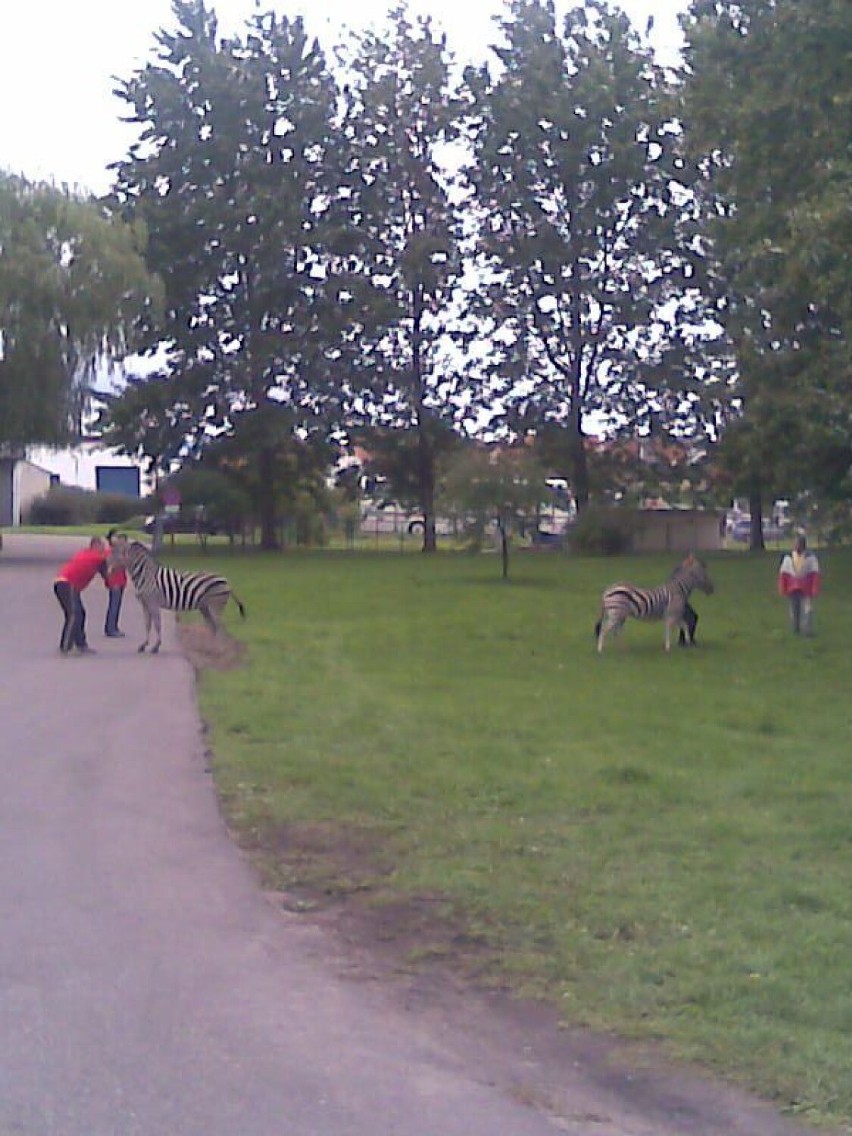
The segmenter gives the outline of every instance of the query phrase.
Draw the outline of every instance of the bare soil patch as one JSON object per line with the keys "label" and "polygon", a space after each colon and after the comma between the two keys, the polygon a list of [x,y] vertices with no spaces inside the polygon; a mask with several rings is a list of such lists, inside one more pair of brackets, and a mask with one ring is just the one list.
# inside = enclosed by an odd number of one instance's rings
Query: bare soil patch
{"label": "bare soil patch", "polygon": [[178,636],[183,652],[197,671],[207,669],[228,670],[240,665],[245,655],[245,644],[233,638],[222,628],[215,638],[204,624],[178,622]]}

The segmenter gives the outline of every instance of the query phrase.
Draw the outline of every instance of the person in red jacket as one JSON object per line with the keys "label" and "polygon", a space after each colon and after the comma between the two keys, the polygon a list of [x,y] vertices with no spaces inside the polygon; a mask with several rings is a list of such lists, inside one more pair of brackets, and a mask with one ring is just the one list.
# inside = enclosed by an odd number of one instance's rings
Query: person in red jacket
{"label": "person in red jacket", "polygon": [[778,582],[779,594],[788,598],[791,626],[795,634],[813,635],[813,600],[818,595],[820,586],[820,568],[816,555],[807,548],[807,542],[804,534],[799,534],[796,538],[793,550],[784,556],[779,567]]}
{"label": "person in red jacket", "polygon": [[81,594],[97,573],[106,579],[106,567],[109,551],[105,542],[99,537],[93,537],[90,541],[88,548],[79,551],[61,567],[54,581],[54,593],[63,611],[64,620],[60,641],[60,649],[63,654],[68,654],[74,646],[81,653],[88,653],[92,651],[87,642],[85,630],[86,614],[82,601]]}
{"label": "person in red jacket", "polygon": [[[124,633],[119,630],[118,622],[124,594],[127,584],[127,572],[123,566],[114,565],[112,569],[108,568],[104,580],[105,585],[108,591],[108,604],[105,619],[104,633],[106,637],[124,637]],[[114,537],[120,535],[113,528],[107,535],[107,543],[111,549]]]}

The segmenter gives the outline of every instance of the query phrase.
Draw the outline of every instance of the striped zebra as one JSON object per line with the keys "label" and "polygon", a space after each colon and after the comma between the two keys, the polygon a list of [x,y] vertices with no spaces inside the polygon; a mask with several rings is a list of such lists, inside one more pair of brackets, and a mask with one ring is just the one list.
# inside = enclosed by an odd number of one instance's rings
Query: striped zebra
{"label": "striped zebra", "polygon": [[129,541],[125,538],[116,538],[112,545],[110,564],[126,566],[144,613],[146,636],[138,651],[143,653],[148,646],[153,626],[157,638],[150,653],[158,653],[161,643],[161,609],[180,611],[198,610],[215,636],[218,632],[223,611],[230,597],[237,605],[241,615],[245,619],[245,608],[224,577],[202,572],[182,573],[167,566],[160,565],[145,545],[138,541]]}
{"label": "striped zebra", "polygon": [[[665,650],[670,651],[672,630],[676,625],[682,630],[690,630],[690,622],[686,615],[689,597],[693,589],[697,588],[712,595],[713,586],[705,566],[701,560],[691,554],[675,570],[667,582],[659,587],[647,589],[624,583],[615,584],[605,589],[602,596],[601,615],[595,627],[598,653],[602,651],[608,634],[620,632],[628,617],[649,620],[660,619],[665,621]],[[694,624],[691,629],[694,635]]]}

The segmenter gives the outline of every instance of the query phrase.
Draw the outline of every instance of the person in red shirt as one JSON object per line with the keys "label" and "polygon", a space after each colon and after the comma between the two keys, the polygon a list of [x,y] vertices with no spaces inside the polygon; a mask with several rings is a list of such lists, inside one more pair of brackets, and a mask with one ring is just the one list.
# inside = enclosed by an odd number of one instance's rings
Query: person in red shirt
{"label": "person in red shirt", "polygon": [[779,568],[778,579],[778,593],[788,599],[791,625],[794,633],[809,636],[813,634],[813,614],[814,600],[819,593],[821,578],[819,562],[815,554],[808,549],[805,534],[799,533],[796,538],[793,550],[785,555]]}
{"label": "person in red shirt", "polygon": [[[108,604],[105,619],[104,633],[107,638],[124,637],[124,633],[119,630],[118,622],[124,594],[127,584],[127,572],[123,566],[115,565],[108,570],[103,580],[108,591]],[[111,549],[114,537],[120,535],[113,528],[107,535],[107,543]]]}
{"label": "person in red shirt", "polygon": [[88,548],[79,551],[61,567],[54,581],[54,593],[64,613],[64,622],[60,639],[60,649],[63,654],[68,654],[74,646],[81,653],[88,653],[92,651],[87,642],[85,631],[86,613],[82,601],[81,594],[97,573],[106,579],[106,567],[109,551],[105,542],[99,537],[93,537],[90,541]]}

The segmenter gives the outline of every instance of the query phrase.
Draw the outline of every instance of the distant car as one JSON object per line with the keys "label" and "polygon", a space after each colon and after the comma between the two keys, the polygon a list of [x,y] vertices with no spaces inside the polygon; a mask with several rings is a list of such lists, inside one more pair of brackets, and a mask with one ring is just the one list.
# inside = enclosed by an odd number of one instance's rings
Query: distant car
{"label": "distant car", "polygon": [[[172,534],[193,534],[202,533],[206,535],[218,535],[220,526],[206,517],[199,517],[186,512],[171,515],[167,514],[162,517],[162,532]],[[154,532],[157,522],[157,515],[147,516],[144,525],[144,531],[150,535]]]}
{"label": "distant car", "polygon": [[780,541],[784,540],[790,528],[786,527],[775,522],[765,522],[763,528],[764,539],[770,541]]}
{"label": "distant car", "polygon": [[[730,538],[737,542],[745,543],[750,540],[751,532],[751,520],[742,518],[733,522],[728,531]],[[787,531],[784,527],[774,522],[764,520],[763,525],[763,534],[764,540],[773,541],[783,540]]]}

